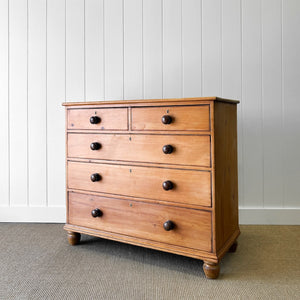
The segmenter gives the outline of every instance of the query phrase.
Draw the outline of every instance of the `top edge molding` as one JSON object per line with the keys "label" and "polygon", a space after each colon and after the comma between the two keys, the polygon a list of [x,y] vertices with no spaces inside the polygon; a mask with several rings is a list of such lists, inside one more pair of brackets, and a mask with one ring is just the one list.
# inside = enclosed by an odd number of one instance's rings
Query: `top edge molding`
{"label": "top edge molding", "polygon": [[128,104],[132,104],[153,103],[157,103],[157,104],[161,103],[176,102],[180,103],[191,102],[196,101],[194,102],[205,101],[210,101],[223,102],[235,104],[239,103],[241,101],[228,99],[217,97],[195,97],[193,98],[180,98],[158,99],[152,99],[130,100],[126,100],[104,101],[100,101],[78,102],[65,102],[61,104],[64,106],[82,106],[87,105],[85,106],[95,105],[99,106],[103,105],[114,104],[121,104],[125,105]]}

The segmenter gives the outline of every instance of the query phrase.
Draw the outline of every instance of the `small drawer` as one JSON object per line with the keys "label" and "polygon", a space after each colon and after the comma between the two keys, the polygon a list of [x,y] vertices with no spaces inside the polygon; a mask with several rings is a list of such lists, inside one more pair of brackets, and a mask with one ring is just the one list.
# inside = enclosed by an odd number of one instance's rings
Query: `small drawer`
{"label": "small drawer", "polygon": [[68,161],[68,187],[71,189],[100,192],[110,194],[114,194],[144,198],[171,202],[211,207],[211,171],[201,171],[163,168],[123,165],[105,164],[76,162]]}
{"label": "small drawer", "polygon": [[210,126],[209,105],[201,105],[197,106],[167,106],[155,107],[136,107],[132,108],[132,130],[174,131],[210,131]]}
{"label": "small drawer", "polygon": [[69,223],[75,225],[136,237],[199,250],[211,252],[211,213],[205,211],[174,207],[165,205],[145,203],[137,201],[125,200],[88,195],[70,192],[69,195]]}
{"label": "small drawer", "polygon": [[128,130],[128,112],[127,108],[97,108],[93,109],[69,109],[67,117],[67,126],[69,130],[76,129],[85,129],[102,131],[109,130]]}
{"label": "small drawer", "polygon": [[[181,165],[188,165],[210,167],[211,163],[211,157],[210,153],[211,147],[210,135],[169,135],[115,134],[96,134],[92,133],[88,134],[68,133],[68,157],[94,159],[128,161],[154,163],[159,163]],[[172,153],[167,153],[168,149]]]}

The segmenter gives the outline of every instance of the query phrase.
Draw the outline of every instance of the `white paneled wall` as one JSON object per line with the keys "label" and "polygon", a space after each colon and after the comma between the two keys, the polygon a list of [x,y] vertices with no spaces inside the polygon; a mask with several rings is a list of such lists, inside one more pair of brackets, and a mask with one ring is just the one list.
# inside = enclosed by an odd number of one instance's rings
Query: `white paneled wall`
{"label": "white paneled wall", "polygon": [[64,110],[60,104],[65,101],[91,101],[96,100],[217,96],[241,100],[238,111],[240,219],[242,223],[299,224],[300,216],[300,98],[300,1],[295,0],[0,0],[0,221],[30,221],[63,222],[65,214],[64,127]]}

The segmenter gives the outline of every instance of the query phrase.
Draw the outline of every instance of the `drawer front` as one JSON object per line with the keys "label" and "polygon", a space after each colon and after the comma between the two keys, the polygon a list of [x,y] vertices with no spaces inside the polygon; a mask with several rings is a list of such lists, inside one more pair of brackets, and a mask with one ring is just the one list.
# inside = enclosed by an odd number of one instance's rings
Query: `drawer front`
{"label": "drawer front", "polygon": [[[68,129],[78,129],[101,130],[128,130],[128,113],[127,108],[110,108],[106,109],[102,108],[103,109],[94,108],[96,109],[69,109],[67,118],[69,123],[67,125]],[[90,120],[92,116],[95,119]]]}
{"label": "drawer front", "polygon": [[[199,210],[181,208],[157,204],[152,204],[136,201],[124,200],[73,193],[69,193],[69,223],[75,225],[132,236],[145,239],[191,248],[207,251],[211,252],[211,213]],[[167,231],[163,228],[163,224],[167,221],[172,221],[175,226],[172,230]],[[97,208],[101,211],[102,215],[97,217],[93,217],[91,212]]]}
{"label": "drawer front", "polygon": [[[86,134],[68,133],[68,157],[98,159],[128,161],[158,163],[184,165],[191,165],[209,167],[211,163],[210,150],[211,145],[210,136],[174,135],[144,135],[110,134]],[[163,147],[171,144],[172,153],[166,155],[163,151]]]}
{"label": "drawer front", "polygon": [[[103,164],[72,162],[68,162],[68,187],[71,189],[76,189],[106,193],[111,194],[115,194],[159,200],[205,206],[211,206],[211,173],[208,171],[197,171],[173,169],[148,167]],[[162,184],[167,181],[173,182],[173,188],[168,190],[164,190]],[[93,182],[91,179],[91,174],[99,174],[101,178],[95,178],[101,180]],[[169,186],[169,184],[164,185]]]}
{"label": "drawer front", "polygon": [[[201,105],[197,106],[181,106],[159,107],[138,107],[132,108],[132,130],[166,130],[170,131],[175,130],[180,131],[184,130],[185,131],[206,131],[210,130],[209,105]],[[171,117],[171,124],[164,124],[162,120],[162,116],[167,116]]]}

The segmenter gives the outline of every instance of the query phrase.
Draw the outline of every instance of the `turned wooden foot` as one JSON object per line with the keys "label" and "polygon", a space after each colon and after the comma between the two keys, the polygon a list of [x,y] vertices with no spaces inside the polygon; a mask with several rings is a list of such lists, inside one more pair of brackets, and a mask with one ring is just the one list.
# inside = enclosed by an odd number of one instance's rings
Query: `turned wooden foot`
{"label": "turned wooden foot", "polygon": [[232,253],[236,252],[237,246],[238,246],[238,242],[236,240],[231,246],[228,251],[228,252]]}
{"label": "turned wooden foot", "polygon": [[211,279],[215,279],[219,276],[220,268],[219,264],[217,263],[205,262],[204,260],[203,269],[206,276],[206,278]]}
{"label": "turned wooden foot", "polygon": [[68,231],[67,237],[68,235],[68,241],[70,245],[75,245],[79,243],[80,241],[81,235],[80,233]]}

